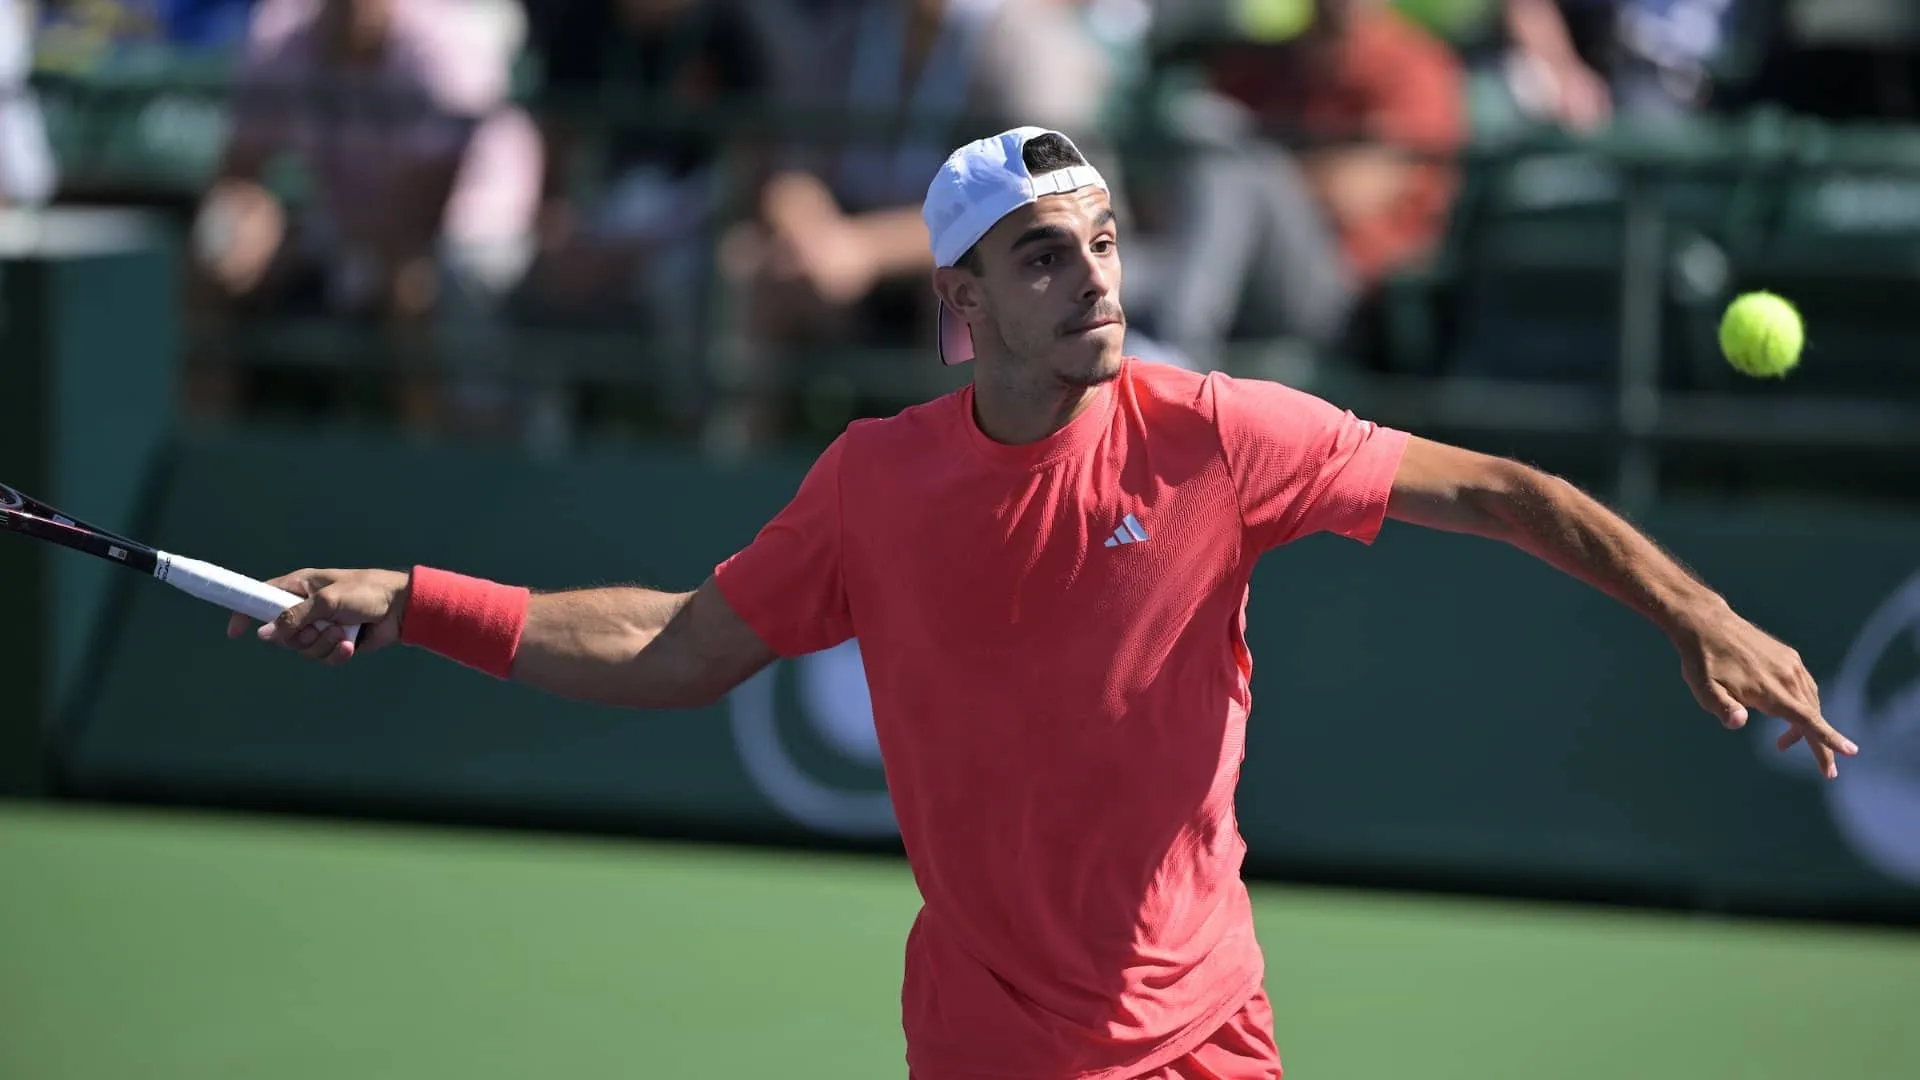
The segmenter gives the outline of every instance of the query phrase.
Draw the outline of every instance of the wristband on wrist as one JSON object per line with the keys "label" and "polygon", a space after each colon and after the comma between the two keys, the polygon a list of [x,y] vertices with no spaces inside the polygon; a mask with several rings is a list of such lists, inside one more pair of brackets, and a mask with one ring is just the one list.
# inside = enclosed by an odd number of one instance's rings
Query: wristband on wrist
{"label": "wristband on wrist", "polygon": [[503,680],[509,678],[525,623],[532,590],[416,564],[412,570],[409,596],[401,622],[401,642],[413,645]]}

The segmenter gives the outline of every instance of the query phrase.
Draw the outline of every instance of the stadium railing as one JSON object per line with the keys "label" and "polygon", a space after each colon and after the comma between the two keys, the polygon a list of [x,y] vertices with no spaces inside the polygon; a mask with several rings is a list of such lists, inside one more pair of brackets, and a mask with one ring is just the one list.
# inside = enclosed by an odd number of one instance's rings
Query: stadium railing
{"label": "stadium railing", "polygon": [[[1604,476],[1623,505],[1646,507],[1674,472],[1708,456],[1723,464],[1756,453],[1906,466],[1920,447],[1920,366],[1903,361],[1914,340],[1906,316],[1917,300],[1910,260],[1920,237],[1920,130],[1837,127],[1761,110],[1733,120],[1704,118],[1667,130],[1620,130],[1582,138],[1533,128],[1478,137],[1458,158],[1464,178],[1447,236],[1429,261],[1388,281],[1379,308],[1384,348],[1376,366],[1284,341],[1236,341],[1222,366],[1328,395],[1382,420],[1549,458],[1563,447]],[[103,79],[53,75],[36,79],[63,172],[81,196],[189,206],[212,174],[225,128],[224,74],[208,66]],[[439,349],[485,348],[501,360],[496,376],[623,386],[649,382],[644,328],[509,323],[437,330]],[[956,376],[926,363],[922,346],[823,349],[778,367],[781,391],[809,399],[823,427],[951,388]],[[533,101],[588,126],[703,131],[731,143],[756,135],[900,133],[899,116],[764,105],[694,109],[669,101]],[[1804,304],[1812,331],[1808,363],[1787,382],[1759,384],[1734,376],[1718,357],[1713,325],[1725,300],[1746,287],[1773,287]],[[265,318],[241,328],[248,363],[324,369],[367,362],[366,327],[338,321]],[[1124,161],[1150,160],[1172,134],[1150,108],[1105,138]],[[732,377],[723,357],[703,356],[699,365],[724,393]],[[300,178],[290,175],[282,190],[297,201]]]}

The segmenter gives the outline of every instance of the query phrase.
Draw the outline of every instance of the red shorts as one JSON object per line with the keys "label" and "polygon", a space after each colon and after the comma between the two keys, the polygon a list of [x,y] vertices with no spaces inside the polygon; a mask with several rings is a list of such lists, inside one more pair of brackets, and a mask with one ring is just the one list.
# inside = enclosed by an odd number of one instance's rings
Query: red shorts
{"label": "red shorts", "polygon": [[1280,1057],[1273,1034],[1273,1016],[1269,999],[1262,986],[1243,1007],[1224,1022],[1205,1043],[1179,1058],[1148,1073],[1140,1074],[1133,1080],[1281,1080],[1283,1073]]}
{"label": "red shorts", "polygon": [[1270,1002],[1263,987],[1236,1013],[1218,1028],[1207,1042],[1165,1066],[1143,1076],[1138,1080],[1281,1080],[1283,1070],[1273,1031],[1273,1016]]}

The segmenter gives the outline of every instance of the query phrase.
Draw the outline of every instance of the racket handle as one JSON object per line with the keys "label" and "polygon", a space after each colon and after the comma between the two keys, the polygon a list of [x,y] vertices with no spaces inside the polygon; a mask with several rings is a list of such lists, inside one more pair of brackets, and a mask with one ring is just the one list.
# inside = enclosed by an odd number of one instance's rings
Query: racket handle
{"label": "racket handle", "polygon": [[[192,596],[264,623],[272,621],[285,611],[301,602],[301,597],[212,563],[158,551],[154,577]],[[345,626],[345,640],[356,641],[359,625]],[[323,622],[315,624],[317,629],[325,629],[330,625]]]}

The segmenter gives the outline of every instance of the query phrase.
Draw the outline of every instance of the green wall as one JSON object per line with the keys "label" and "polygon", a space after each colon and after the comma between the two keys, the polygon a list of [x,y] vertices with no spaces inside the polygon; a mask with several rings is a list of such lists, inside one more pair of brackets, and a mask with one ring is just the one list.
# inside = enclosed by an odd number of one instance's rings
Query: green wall
{"label": "green wall", "polygon": [[[1702,506],[1665,510],[1646,524],[1748,615],[1800,648],[1823,685],[1831,717],[1864,747],[1836,785],[1815,781],[1802,758],[1771,751],[1772,721],[1728,734],[1694,706],[1668,642],[1633,614],[1523,555],[1490,542],[1391,525],[1372,549],[1323,536],[1272,554],[1256,574],[1249,615],[1256,701],[1239,809],[1254,871],[1612,895],[1799,912],[1920,914],[1920,811],[1920,588],[1881,640],[1864,642],[1851,692],[1835,676],[1857,641],[1920,567],[1920,521]],[[888,840],[890,828],[853,647],[776,669],[712,711],[647,715],[557,701],[409,650],[376,655],[336,671],[222,633],[223,613],[137,579],[126,584],[116,645],[73,717],[66,779],[79,792],[122,793],[772,838]],[[265,577],[303,565],[441,565],[543,587],[619,582],[688,588],[755,531],[798,485],[805,459],[726,470],[662,452],[541,465],[506,451],[438,450],[361,438],[254,435],[182,446],[155,533],[163,545]]]}
{"label": "green wall", "polygon": [[[141,494],[147,489],[170,426],[179,355],[176,303],[176,238],[148,215],[120,211],[58,209],[0,219],[0,480],[77,516],[123,532],[138,532]],[[0,537],[0,593],[10,600],[10,618],[0,633],[0,682],[7,686],[10,708],[0,709],[0,794],[33,791],[46,739],[39,722],[68,700],[83,676],[85,651],[118,571],[106,563],[18,537]]]}

